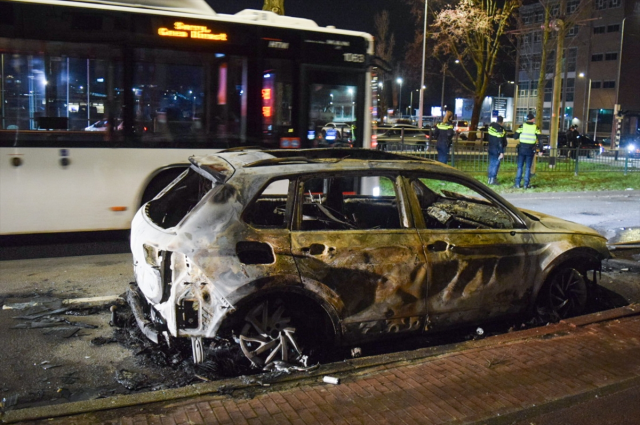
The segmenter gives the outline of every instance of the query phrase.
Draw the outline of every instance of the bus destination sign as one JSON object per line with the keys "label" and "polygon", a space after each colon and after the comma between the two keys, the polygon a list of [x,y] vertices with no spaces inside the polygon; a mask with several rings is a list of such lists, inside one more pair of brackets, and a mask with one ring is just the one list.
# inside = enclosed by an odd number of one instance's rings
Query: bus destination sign
{"label": "bus destination sign", "polygon": [[158,35],[165,37],[171,37],[184,38],[199,39],[215,41],[228,41],[228,35],[225,33],[215,33],[209,28],[207,26],[186,24],[182,22],[175,22],[173,30],[164,27],[158,28]]}

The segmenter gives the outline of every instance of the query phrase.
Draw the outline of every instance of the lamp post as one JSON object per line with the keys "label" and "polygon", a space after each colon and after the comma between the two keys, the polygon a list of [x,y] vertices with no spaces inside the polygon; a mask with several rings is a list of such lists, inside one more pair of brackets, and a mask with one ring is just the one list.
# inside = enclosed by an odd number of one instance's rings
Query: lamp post
{"label": "lamp post", "polygon": [[[443,78],[442,82],[441,99],[441,116],[444,116],[444,106],[445,108],[444,101],[445,83],[447,68],[448,70],[448,62],[445,62],[443,69]],[[455,61],[456,65],[460,62],[457,58]]]}
{"label": "lamp post", "polygon": [[[585,95],[583,101],[583,134],[588,134],[588,128],[589,114],[590,106],[591,86],[592,81],[590,77],[588,80],[588,86],[585,86]],[[580,78],[585,78],[585,74],[581,72],[579,75]],[[586,108],[584,107],[586,103]],[[597,127],[597,120],[596,125]],[[588,95],[587,93],[588,90]]]}
{"label": "lamp post", "polygon": [[384,120],[386,116],[386,112],[383,107],[384,105],[384,93],[383,91],[384,85],[382,81],[381,80],[378,84],[379,90],[379,100],[378,105],[379,111],[379,115],[378,119],[384,122]]}
{"label": "lamp post", "polygon": [[423,107],[424,100],[425,80],[425,70],[426,54],[426,50],[427,24],[428,0],[425,0],[424,18],[423,37],[422,67],[420,85],[419,105],[418,120],[418,127],[421,128],[423,127],[423,122],[422,118],[424,114]]}
{"label": "lamp post", "polygon": [[513,81],[505,81],[507,82],[500,83],[499,86],[498,94],[497,98],[501,98],[501,86],[506,83],[511,84],[515,84],[515,82]]}
{"label": "lamp post", "polygon": [[[413,97],[414,91],[412,91],[411,92],[411,96],[409,110],[409,115],[413,115]],[[415,91],[418,92],[420,92],[420,89],[416,89]]]}
{"label": "lamp post", "polygon": [[594,129],[594,134],[593,141],[597,143],[597,130],[599,117],[600,109],[597,109],[596,112],[596,117]]}
{"label": "lamp post", "polygon": [[354,106],[353,95],[354,93],[353,88],[349,88],[348,91],[351,97],[351,114],[352,122],[354,119]]}
{"label": "lamp post", "polygon": [[399,77],[398,79],[397,77],[397,82],[399,86],[399,91],[398,108],[398,112],[399,110],[401,117],[402,115],[401,99],[402,91],[402,87],[403,79]]}

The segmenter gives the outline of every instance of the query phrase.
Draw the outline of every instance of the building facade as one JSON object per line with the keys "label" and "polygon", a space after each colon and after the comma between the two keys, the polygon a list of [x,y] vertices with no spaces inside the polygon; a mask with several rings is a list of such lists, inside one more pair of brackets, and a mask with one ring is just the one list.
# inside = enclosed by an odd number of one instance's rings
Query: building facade
{"label": "building facade", "polygon": [[617,124],[616,114],[619,110],[625,113],[623,133],[633,134],[638,132],[637,114],[640,110],[640,86],[637,82],[637,77],[640,73],[640,24],[640,0],[564,0],[564,11],[560,11],[561,1],[538,1],[522,6],[520,10],[520,27],[518,31],[518,67],[516,78],[517,89],[515,105],[516,123],[521,124],[528,112],[541,113],[536,111],[537,95],[544,95],[543,122],[543,132],[549,132],[550,125],[556,52],[556,32],[552,31],[547,56],[544,87],[538,87],[542,56],[542,45],[545,5],[550,13],[550,27],[554,29],[555,19],[561,19],[568,24],[564,47],[562,74],[561,101],[559,108],[559,131],[563,132],[571,125],[576,124],[581,132],[607,142],[615,135]]}

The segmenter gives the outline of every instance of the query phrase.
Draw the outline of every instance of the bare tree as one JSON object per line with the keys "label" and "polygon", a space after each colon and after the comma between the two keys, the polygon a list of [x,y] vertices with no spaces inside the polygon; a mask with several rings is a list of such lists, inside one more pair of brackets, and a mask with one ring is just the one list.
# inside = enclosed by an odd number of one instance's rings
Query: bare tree
{"label": "bare tree", "polygon": [[433,37],[436,41],[434,49],[437,54],[454,57],[460,61],[463,77],[459,78],[453,75],[464,89],[472,95],[474,104],[470,126],[470,130],[476,130],[479,120],[482,105],[493,74],[496,63],[496,59],[504,41],[503,35],[510,24],[515,8],[520,4],[519,0],[463,0],[453,7],[445,8],[439,12],[432,26]]}
{"label": "bare tree", "polygon": [[[550,128],[550,143],[552,148],[556,148],[561,116],[560,105],[562,98],[562,78],[567,69],[565,43],[571,31],[575,31],[577,25],[584,23],[585,14],[589,7],[590,0],[571,1],[569,7],[566,0],[539,0],[538,9],[533,11],[535,15],[543,14],[542,19],[536,19],[535,22],[542,22],[541,26],[537,25],[526,27],[520,22],[521,29],[515,32],[520,33],[521,41],[520,55],[529,57],[523,61],[523,65],[531,64],[533,55],[540,55],[540,66],[536,76],[529,68],[529,80],[537,79],[536,122],[541,129],[543,125],[543,114],[546,80],[547,74],[553,73],[553,89]],[[553,72],[547,65],[554,51]]]}
{"label": "bare tree", "polygon": [[[376,34],[375,55],[388,63],[391,63],[395,46],[395,37],[389,28],[389,14],[387,10],[383,10],[382,12],[376,14],[374,18],[374,22]],[[386,111],[386,100],[384,96],[380,96],[380,111]],[[384,81],[385,72],[379,68],[378,73],[380,81]]]}
{"label": "bare tree", "polygon": [[271,11],[280,15],[284,15],[284,0],[264,0],[263,10],[270,11]]}
{"label": "bare tree", "polygon": [[374,18],[374,23],[376,34],[376,41],[375,52],[377,56],[390,63],[392,56],[394,47],[395,47],[395,35],[389,31],[389,14],[387,10],[384,10],[376,14]]}
{"label": "bare tree", "polygon": [[563,59],[565,51],[565,39],[578,23],[588,8],[588,0],[582,0],[577,4],[574,3],[570,11],[567,6],[567,0],[560,0],[559,5],[558,16],[548,23],[548,28],[556,33],[555,69],[554,73],[553,94],[550,129],[550,146],[552,150],[557,148],[557,142],[561,115],[560,106],[562,91],[562,79],[563,67],[566,67]]}

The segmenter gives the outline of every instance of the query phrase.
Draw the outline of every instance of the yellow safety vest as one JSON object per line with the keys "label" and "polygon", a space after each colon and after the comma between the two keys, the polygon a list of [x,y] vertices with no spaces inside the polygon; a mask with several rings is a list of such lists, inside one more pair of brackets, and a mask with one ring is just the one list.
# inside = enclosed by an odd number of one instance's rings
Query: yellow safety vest
{"label": "yellow safety vest", "polygon": [[521,127],[516,131],[521,134],[519,138],[521,143],[530,144],[536,144],[537,140],[536,134],[537,135],[542,133],[540,131],[535,124],[525,122],[522,127]]}

